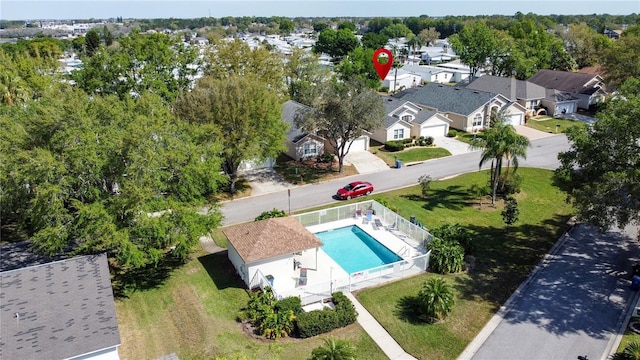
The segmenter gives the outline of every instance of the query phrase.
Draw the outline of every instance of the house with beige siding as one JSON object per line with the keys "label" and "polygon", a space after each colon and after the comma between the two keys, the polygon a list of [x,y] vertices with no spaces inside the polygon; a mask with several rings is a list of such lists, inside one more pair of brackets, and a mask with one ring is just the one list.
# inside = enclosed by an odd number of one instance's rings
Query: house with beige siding
{"label": "house with beige siding", "polygon": [[383,96],[382,99],[386,112],[385,122],[383,126],[372,133],[371,138],[382,143],[392,140],[400,140],[410,138],[428,137],[439,138],[446,136],[451,120],[444,116],[434,111],[423,108],[411,102],[389,96]]}
{"label": "house with beige siding", "polygon": [[413,89],[408,89],[393,95],[393,97],[419,105],[423,108],[428,109],[443,115],[451,121],[450,127],[467,132],[475,132],[489,127],[492,115],[502,112],[507,118],[511,125],[523,125],[526,109],[521,105],[497,93],[476,90],[433,83],[430,83],[424,86]]}

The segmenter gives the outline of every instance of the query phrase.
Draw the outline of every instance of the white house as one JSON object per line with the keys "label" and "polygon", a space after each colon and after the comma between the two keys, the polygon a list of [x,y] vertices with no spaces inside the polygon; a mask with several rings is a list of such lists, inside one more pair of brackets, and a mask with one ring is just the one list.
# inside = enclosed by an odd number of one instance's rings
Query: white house
{"label": "white house", "polygon": [[382,87],[388,88],[390,92],[394,92],[399,91],[405,89],[412,88],[416,87],[421,84],[421,79],[420,75],[411,73],[401,69],[391,69],[388,74],[382,82]]}
{"label": "white house", "polygon": [[441,83],[456,82],[456,72],[455,70],[432,66],[415,65],[404,65],[401,69],[410,73],[419,75],[423,82],[432,82]]}
{"label": "white house", "polygon": [[259,286],[264,279],[270,282],[270,286],[275,289],[291,289],[291,279],[296,277],[296,265],[294,261],[295,254],[305,251],[317,251],[323,244],[299,222],[293,217],[281,217],[247,223],[223,229],[228,241],[228,257],[236,271],[247,287],[252,288]]}

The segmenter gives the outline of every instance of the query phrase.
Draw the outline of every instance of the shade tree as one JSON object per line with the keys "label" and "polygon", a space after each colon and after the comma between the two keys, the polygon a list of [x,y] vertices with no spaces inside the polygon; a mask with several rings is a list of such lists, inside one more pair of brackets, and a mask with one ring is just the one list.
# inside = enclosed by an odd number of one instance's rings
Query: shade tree
{"label": "shade tree", "polygon": [[229,193],[235,194],[239,167],[243,161],[263,161],[271,157],[276,157],[280,152],[285,150],[285,136],[287,129],[286,123],[281,120],[282,104],[280,97],[269,85],[255,76],[232,74],[225,78],[206,76],[200,79],[192,91],[182,93],[175,102],[174,109],[178,117],[189,124],[199,127],[204,134],[212,139],[217,139],[222,145],[220,156],[222,160],[222,168],[229,181]]}
{"label": "shade tree", "polygon": [[323,83],[323,92],[310,106],[297,114],[295,120],[295,124],[304,131],[311,133],[317,133],[325,138],[329,143],[338,160],[339,172],[343,172],[344,158],[349,153],[352,143],[366,132],[370,132],[382,125],[385,113],[381,97],[367,86],[362,80],[354,77],[344,82],[332,81]]}

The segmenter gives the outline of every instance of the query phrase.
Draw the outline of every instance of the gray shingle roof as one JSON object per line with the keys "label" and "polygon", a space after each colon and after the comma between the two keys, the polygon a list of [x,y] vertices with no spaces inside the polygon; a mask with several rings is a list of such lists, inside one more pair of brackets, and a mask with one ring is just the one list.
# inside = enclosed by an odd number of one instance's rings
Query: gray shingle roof
{"label": "gray shingle roof", "polygon": [[0,273],[0,359],[63,359],[114,347],[120,345],[120,339],[106,254],[73,258],[4,272]]}
{"label": "gray shingle roof", "polygon": [[584,86],[599,75],[588,74],[542,69],[527,80],[529,81],[549,89],[554,89],[566,92],[581,94],[592,94],[599,89],[593,86]]}
{"label": "gray shingle roof", "polygon": [[302,104],[292,100],[289,100],[284,103],[283,107],[282,116],[282,121],[289,124],[289,129],[285,137],[290,141],[294,143],[298,142],[301,139],[308,135],[308,133],[301,131],[295,124],[295,118],[297,112],[303,110],[308,109],[308,107]]}
{"label": "gray shingle roof", "polygon": [[282,255],[318,247],[320,247],[324,244],[318,239],[293,217],[284,217],[280,218],[272,218],[264,220],[242,224],[224,229],[223,232],[245,263],[249,263]]}
{"label": "gray shingle roof", "polygon": [[430,83],[424,86],[415,88],[407,89],[392,96],[400,99],[433,108],[441,113],[450,112],[467,116],[482,106],[486,104],[498,94],[495,93],[475,90],[434,83]]}
{"label": "gray shingle roof", "polygon": [[[408,101],[403,99],[400,99],[389,96],[381,96],[384,105],[387,116],[385,118],[385,128],[389,128],[390,126],[394,124],[401,119],[396,116],[389,116],[388,114],[403,108]],[[417,105],[418,111],[415,115],[415,118],[410,122],[412,123],[421,124],[437,113],[437,112],[421,108]]]}
{"label": "gray shingle roof", "polygon": [[545,97],[545,88],[539,85],[526,81],[519,80],[512,78],[501,77],[497,76],[485,75],[476,79],[465,87],[468,89],[478,90],[498,93],[511,100],[530,100],[541,99]]}

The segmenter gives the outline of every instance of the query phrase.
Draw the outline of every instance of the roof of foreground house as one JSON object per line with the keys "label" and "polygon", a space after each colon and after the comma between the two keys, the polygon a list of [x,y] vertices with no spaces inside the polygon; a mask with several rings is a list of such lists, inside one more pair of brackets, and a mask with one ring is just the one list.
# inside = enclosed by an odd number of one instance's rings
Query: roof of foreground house
{"label": "roof of foreground house", "polygon": [[430,83],[424,86],[404,90],[393,95],[393,97],[399,98],[406,101],[410,101],[416,104],[423,105],[435,109],[441,113],[449,112],[467,116],[493,99],[497,94],[495,93],[469,89],[434,83]]}
{"label": "roof of foreground house", "polygon": [[0,359],[64,359],[111,348],[120,345],[120,338],[106,254],[77,257],[8,271],[0,272]]}
{"label": "roof of foreground house", "polygon": [[223,232],[227,237],[229,242],[238,253],[245,263],[249,263],[282,255],[301,251],[322,246],[324,244],[318,239],[293,217],[283,217],[279,218],[272,218],[243,224],[224,229]]}

